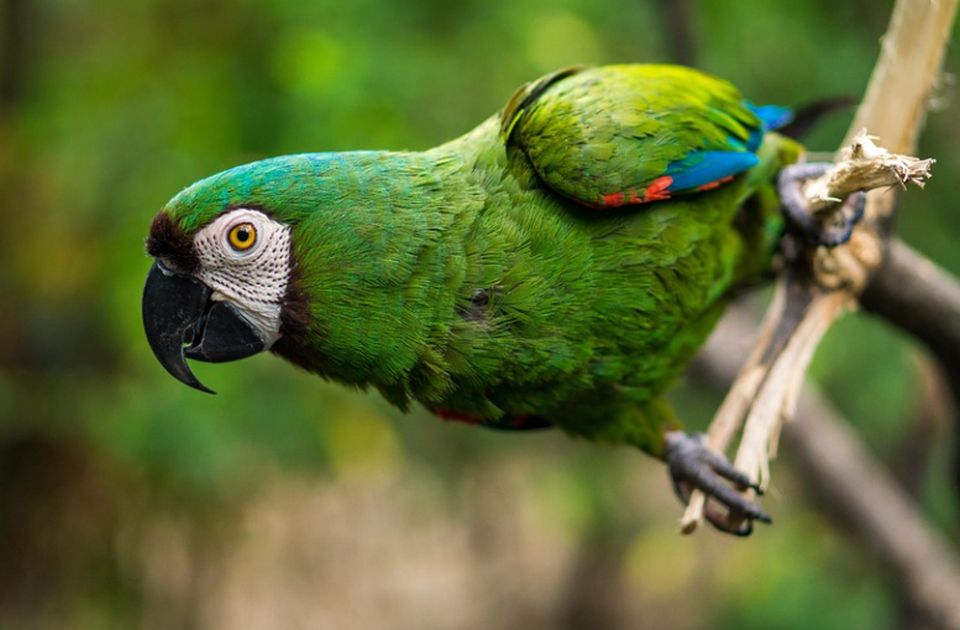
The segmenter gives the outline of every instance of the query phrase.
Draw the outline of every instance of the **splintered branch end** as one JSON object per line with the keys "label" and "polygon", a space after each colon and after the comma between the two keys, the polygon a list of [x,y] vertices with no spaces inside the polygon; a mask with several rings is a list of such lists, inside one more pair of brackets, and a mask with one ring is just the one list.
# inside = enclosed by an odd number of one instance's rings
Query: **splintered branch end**
{"label": "splintered branch end", "polygon": [[876,137],[869,135],[864,128],[855,136],[850,144],[841,151],[835,167],[822,177],[808,183],[804,190],[811,212],[820,217],[832,213],[840,201],[857,191],[864,191],[892,186],[905,188],[909,183],[923,188],[931,176],[931,169],[935,159],[925,159],[893,153],[875,143]]}

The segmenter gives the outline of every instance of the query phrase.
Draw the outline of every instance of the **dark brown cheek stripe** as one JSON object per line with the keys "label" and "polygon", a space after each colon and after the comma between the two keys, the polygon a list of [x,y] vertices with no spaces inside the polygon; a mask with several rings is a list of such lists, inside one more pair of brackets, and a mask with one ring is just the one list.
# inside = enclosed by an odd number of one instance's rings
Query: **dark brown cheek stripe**
{"label": "dark brown cheek stripe", "polygon": [[308,298],[303,289],[300,269],[294,257],[294,244],[291,239],[289,254],[289,272],[285,296],[281,303],[281,326],[280,331],[281,337],[293,341],[297,340],[307,334],[310,322],[310,310]]}
{"label": "dark brown cheek stripe", "polygon": [[147,251],[151,256],[163,259],[181,271],[189,273],[195,272],[199,266],[199,260],[192,240],[176,223],[167,213],[161,212],[153,219],[146,245]]}
{"label": "dark brown cheek stripe", "polygon": [[323,372],[323,357],[317,355],[308,342],[310,319],[310,310],[307,296],[302,287],[301,275],[293,256],[293,248],[291,244],[290,261],[291,268],[285,296],[281,305],[280,320],[281,318],[280,337],[271,348],[272,352],[307,370],[315,372]]}

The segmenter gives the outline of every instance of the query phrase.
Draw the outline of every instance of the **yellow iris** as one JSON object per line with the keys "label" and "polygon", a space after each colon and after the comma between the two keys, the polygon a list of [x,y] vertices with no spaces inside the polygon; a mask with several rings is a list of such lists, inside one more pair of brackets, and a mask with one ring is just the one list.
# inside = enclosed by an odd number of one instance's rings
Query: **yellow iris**
{"label": "yellow iris", "polygon": [[241,251],[247,250],[255,244],[257,237],[257,233],[255,227],[250,223],[240,223],[231,228],[228,235],[229,244],[236,250]]}

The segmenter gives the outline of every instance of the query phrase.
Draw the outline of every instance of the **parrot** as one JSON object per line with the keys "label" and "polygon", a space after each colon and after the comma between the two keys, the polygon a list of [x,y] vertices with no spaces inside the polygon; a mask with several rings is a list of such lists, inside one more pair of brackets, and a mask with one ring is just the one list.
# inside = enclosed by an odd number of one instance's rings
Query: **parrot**
{"label": "parrot", "polygon": [[801,163],[802,145],[776,131],[792,119],[788,107],[753,105],[729,82],[681,65],[625,64],[566,68],[521,86],[498,112],[463,136],[424,151],[359,151],[304,153],[262,159],[209,176],[180,191],[157,213],[150,226],[145,249],[153,259],[142,297],[142,317],[149,346],[165,370],[188,386],[211,393],[192,373],[186,359],[224,363],[268,351],[322,378],[360,388],[372,388],[403,411],[418,403],[440,418],[511,432],[555,427],[579,438],[634,447],[663,461],[682,501],[697,487],[709,497],[708,519],[720,530],[744,536],[771,517],[741,490],[761,489],[706,444],[702,434],[686,433],[666,397],[737,291],[769,274],[784,231],[797,224],[818,243],[836,244],[848,238],[852,223],[817,230],[802,207],[783,207],[778,190],[794,167],[804,179],[821,172]]}

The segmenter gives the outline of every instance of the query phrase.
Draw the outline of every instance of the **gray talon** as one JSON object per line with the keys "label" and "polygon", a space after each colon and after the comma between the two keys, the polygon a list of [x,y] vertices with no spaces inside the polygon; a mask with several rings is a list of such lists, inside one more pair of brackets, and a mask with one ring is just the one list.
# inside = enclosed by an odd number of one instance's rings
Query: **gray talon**
{"label": "gray talon", "polygon": [[[748,477],[736,468],[723,456],[710,450],[706,445],[704,435],[691,435],[675,430],[666,436],[666,461],[675,492],[685,504],[693,488],[699,489],[727,508],[729,514],[721,514],[709,506],[705,514],[708,521],[719,530],[736,535],[745,536],[751,533],[753,520],[768,523],[772,522],[771,517],[754,502],[746,498],[731,486],[729,481],[741,489],[750,488],[762,495],[758,485],[750,481]],[[737,527],[731,526],[731,521],[737,523]]]}
{"label": "gray talon", "polygon": [[840,222],[835,225],[824,225],[809,212],[801,189],[803,182],[822,176],[833,166],[829,163],[809,163],[789,165],[783,168],[778,176],[778,189],[785,216],[792,227],[803,234],[812,244],[833,247],[846,243],[850,239],[853,229],[863,216],[866,198],[865,193],[859,192],[850,195],[843,203],[840,214]]}

